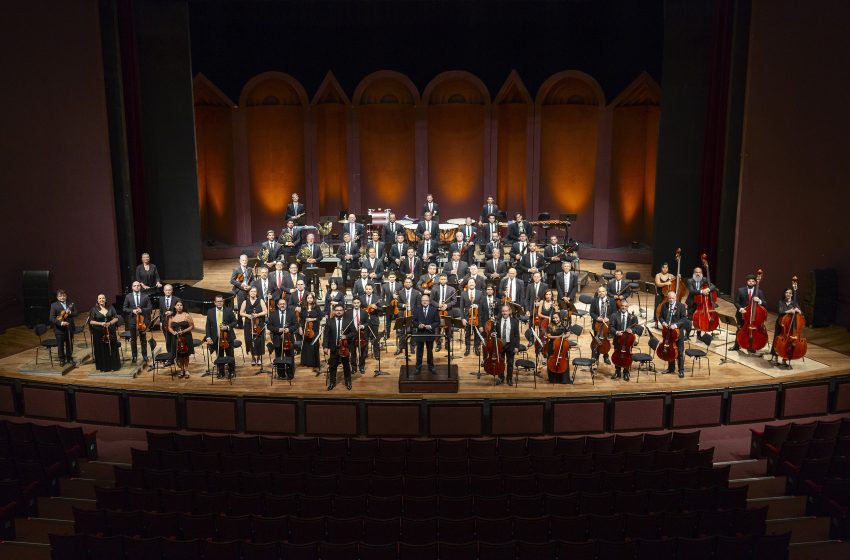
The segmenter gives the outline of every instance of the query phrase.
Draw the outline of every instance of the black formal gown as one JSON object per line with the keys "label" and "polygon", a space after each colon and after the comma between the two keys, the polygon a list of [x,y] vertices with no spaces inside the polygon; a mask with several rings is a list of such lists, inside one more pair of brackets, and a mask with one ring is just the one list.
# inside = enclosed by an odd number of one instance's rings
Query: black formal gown
{"label": "black formal gown", "polygon": [[113,306],[110,305],[105,315],[96,307],[92,308],[89,315],[90,323],[89,323],[92,341],[94,358],[97,371],[116,371],[121,368],[120,349],[120,341],[117,337],[116,325],[109,326],[110,342],[104,341],[105,327],[92,325],[90,321],[103,322],[110,321],[116,317],[116,312]]}
{"label": "black formal gown", "polygon": [[300,327],[306,331],[306,317],[317,319],[313,322],[314,338],[308,339],[305,335],[302,345],[300,365],[314,368],[319,367],[320,360],[319,355],[321,347],[321,341],[317,341],[320,329],[320,321],[322,314],[318,308],[313,308],[305,314],[302,314]]}
{"label": "black formal gown", "polygon": [[[260,333],[254,337],[252,330],[252,321],[246,318],[244,322],[244,341],[252,355],[258,357],[263,355],[263,344],[265,337],[265,332],[263,328],[265,324],[265,316],[258,317]],[[262,300],[258,299],[252,304],[249,299],[245,299],[245,314],[255,314],[262,313]],[[253,341],[253,348],[251,347]]]}
{"label": "black formal gown", "polygon": [[336,292],[327,291],[325,298],[325,306],[324,313],[326,316],[330,316],[333,310],[333,306],[337,303],[344,304],[344,300],[345,296],[344,292],[340,291],[334,291]]}
{"label": "black formal gown", "polygon": [[[179,335],[175,341],[175,350],[177,358],[183,358],[188,356],[194,354],[194,349],[191,330]],[[182,321],[176,322],[172,321],[171,328],[175,331],[179,331],[189,328],[189,321]],[[185,344],[181,345],[179,339],[182,339]],[[185,347],[184,351],[181,351],[181,346]]]}

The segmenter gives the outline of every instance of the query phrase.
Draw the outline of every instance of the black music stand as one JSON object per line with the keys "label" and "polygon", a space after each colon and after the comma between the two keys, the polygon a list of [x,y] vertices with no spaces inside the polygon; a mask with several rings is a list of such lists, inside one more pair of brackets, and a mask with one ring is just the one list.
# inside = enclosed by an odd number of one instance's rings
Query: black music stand
{"label": "black music stand", "polygon": [[731,315],[724,314],[718,313],[719,318],[721,319],[726,326],[726,333],[724,345],[724,357],[720,360],[720,364],[724,364],[730,361],[728,358],[728,337],[730,330],[731,325],[735,325],[737,329],[737,320],[735,316]]}
{"label": "black music stand", "polygon": [[447,333],[448,339],[448,347],[449,367],[451,364],[451,358],[453,354],[453,348],[452,348],[454,333],[456,329],[460,330],[464,330],[463,319],[458,317],[449,317],[449,328]]}
{"label": "black music stand", "polygon": [[398,317],[395,322],[394,328],[397,332],[397,336],[404,348],[405,363],[405,367],[407,378],[410,379],[409,354],[409,329],[412,322],[412,317]]}
{"label": "black music stand", "polygon": [[304,268],[305,282],[309,287],[315,284],[316,288],[316,296],[317,302],[321,294],[321,285],[319,281],[319,274],[320,268],[316,266],[309,266],[309,265]]}
{"label": "black music stand", "polygon": [[[376,332],[372,329],[371,325],[368,321],[366,325],[374,341],[373,352],[376,352],[377,363],[377,367],[374,371],[374,378],[383,375],[390,375],[386,372],[382,371],[381,366],[381,340]],[[380,318],[381,316],[385,315],[385,308],[379,308],[371,314],[366,315],[373,315]]]}

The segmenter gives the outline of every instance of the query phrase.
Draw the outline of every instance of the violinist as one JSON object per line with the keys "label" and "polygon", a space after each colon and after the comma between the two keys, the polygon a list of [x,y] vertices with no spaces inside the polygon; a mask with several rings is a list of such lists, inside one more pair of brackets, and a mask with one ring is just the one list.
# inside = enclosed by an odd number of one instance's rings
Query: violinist
{"label": "violinist", "polygon": [[349,347],[351,368],[352,372],[358,371],[364,373],[369,338],[367,326],[370,319],[364,308],[360,296],[354,296],[352,300],[352,308],[344,314],[344,321],[346,324],[350,323],[353,333]]}
{"label": "violinist", "polygon": [[328,317],[332,314],[334,304],[339,303],[344,304],[345,294],[340,285],[340,279],[333,277],[329,281],[325,296],[324,308]]}
{"label": "violinist", "polygon": [[273,267],[278,258],[282,253],[283,245],[277,242],[276,234],[274,230],[267,230],[267,240],[261,244],[258,255],[261,255],[265,254],[265,258],[261,264],[262,264],[269,268]]}
{"label": "violinist", "polygon": [[450,244],[449,249],[449,253],[458,252],[461,259],[469,265],[474,262],[475,244],[473,236],[477,237],[478,233],[476,228],[474,227],[472,218],[466,217],[466,225],[460,226],[459,230],[455,235],[455,241]]}
{"label": "violinist", "polygon": [[147,364],[148,358],[147,353],[146,332],[138,329],[139,319],[136,318],[141,315],[144,324],[149,327],[152,307],[150,299],[146,294],[141,293],[141,282],[135,281],[132,285],[132,291],[126,295],[123,304],[123,310],[124,314],[129,316],[128,325],[131,336],[132,364],[136,364],[138,355],[137,342],[140,339],[143,363]]}
{"label": "violinist", "polygon": [[413,311],[413,322],[417,335],[425,335],[416,337],[416,372],[420,373],[422,368],[423,358],[423,350],[427,347],[427,364],[428,370],[432,373],[436,372],[433,357],[434,340],[439,334],[441,322],[438,311],[435,306],[430,305],[430,296],[427,294],[423,294],[420,300],[420,304],[415,307]]}
{"label": "violinist", "polygon": [[[205,341],[210,352],[215,352],[218,357],[226,356],[230,358],[234,356],[233,342],[235,341],[235,330],[237,327],[237,319],[233,309],[229,307],[224,307],[224,300],[222,296],[217,295],[214,301],[214,308],[207,311],[205,326]],[[226,348],[221,348],[220,333],[227,333],[228,340],[228,344]],[[235,361],[227,365],[231,376],[235,375]]]}
{"label": "violinist", "polygon": [[[552,351],[552,341],[556,339],[563,339],[568,333],[568,325],[562,321],[558,313],[551,314],[551,319],[548,324],[544,335],[548,348],[545,352],[546,355],[551,355]],[[567,384],[572,382],[568,373],[564,374],[555,373],[550,370],[547,364],[547,374],[549,383],[554,383]]]}
{"label": "violinist", "polygon": [[[614,349],[618,348],[621,342],[621,338],[627,333],[631,334],[634,327],[638,324],[638,320],[636,316],[628,312],[628,307],[622,299],[623,304],[611,315],[611,329],[613,333],[615,342]],[[622,369],[616,365],[614,375],[610,378],[613,380],[619,379],[622,375],[623,380],[627,382],[630,380],[630,374],[628,366]]]}
{"label": "violinist", "polygon": [[242,302],[239,314],[243,318],[244,328],[244,337],[245,345],[248,347],[252,357],[252,366],[261,365],[261,361],[263,354],[263,348],[265,325],[265,321],[268,311],[264,300],[258,297],[257,287],[253,286],[249,288],[246,300]]}
{"label": "violinist", "polygon": [[304,280],[297,280],[295,291],[289,296],[288,307],[294,311],[299,313],[302,311],[301,307],[308,293],[306,289]]}
{"label": "violinist", "polygon": [[[236,307],[240,309],[246,298],[247,292],[251,285],[253,280],[253,269],[248,267],[248,255],[244,253],[239,256],[239,265],[232,270],[230,281],[232,293],[236,296]],[[241,316],[237,318],[239,327],[243,326]]]}
{"label": "violinist", "polygon": [[[287,303],[285,299],[280,299],[277,303],[277,308],[269,313],[268,318],[268,329],[271,334],[272,342],[274,348],[275,358],[281,358],[283,355],[290,356],[294,355],[294,337],[299,327],[296,321],[295,312],[287,310]],[[289,338],[289,349],[284,348],[284,339]]]}
{"label": "violinist", "polygon": [[157,267],[150,262],[150,255],[144,252],[141,256],[141,263],[136,268],[136,272],[135,279],[141,283],[142,289],[146,290],[154,287],[158,288],[162,287]]}
{"label": "violinist", "polygon": [[[771,348],[771,353],[774,357],[774,359],[778,359],[775,348],[777,338],[782,332],[781,320],[784,315],[792,315],[795,313],[802,313],[795,298],[795,290],[792,288],[787,288],[784,292],[783,297],[779,302],[777,308],[777,316],[773,341]],[[785,367],[790,367],[789,361],[783,357],[781,366]]]}
{"label": "violinist", "polygon": [[[380,287],[385,267],[383,258],[379,256],[376,248],[370,246],[367,250],[367,257],[362,261],[361,266],[367,270],[370,281]],[[374,232],[377,236],[377,232]]]}
{"label": "violinist", "polygon": [[[457,290],[447,283],[448,276],[444,273],[439,275],[439,284],[432,289],[431,295],[441,316],[445,313],[448,318],[459,316],[459,312],[455,309]],[[437,352],[442,350],[443,337],[439,337],[436,342],[436,348]]]}
{"label": "violinist", "polygon": [[353,332],[352,325],[343,320],[344,306],[336,303],[333,310],[333,315],[328,321],[325,327],[322,345],[324,355],[328,358],[329,375],[328,392],[336,386],[337,376],[337,367],[342,364],[345,384],[348,390],[352,389],[351,374],[351,365],[348,355],[349,338],[353,338]]}
{"label": "violinist", "polygon": [[436,265],[439,245],[439,235],[433,237],[430,231],[425,230],[423,234],[423,238],[419,243],[416,250],[416,254],[423,264],[425,266],[432,264]]}
{"label": "violinist", "polygon": [[485,281],[483,277],[478,274],[479,270],[477,265],[474,264],[468,267],[467,272],[460,280],[460,285],[464,286],[468,285],[468,281],[471,279],[475,280],[476,289],[483,291],[485,286]]}
{"label": "violinist", "polygon": [[[409,278],[405,278],[402,289],[398,293],[397,297],[400,316],[411,315],[414,307],[419,306],[421,294],[418,290],[413,287],[413,281]],[[398,343],[396,354],[397,356],[402,350],[402,346]],[[411,351],[416,350],[411,339],[410,344]]]}
{"label": "violinist", "polygon": [[163,286],[163,296],[159,299],[160,325],[164,335],[167,351],[170,352],[174,349],[173,342],[173,338],[171,334],[168,330],[168,321],[174,314],[174,306],[180,299],[173,295],[173,287],[170,283]]}
{"label": "violinist", "polygon": [[[318,306],[315,294],[310,291],[305,297],[300,313],[293,313],[296,317],[296,319],[300,318],[299,334],[303,337],[301,350],[300,365],[312,368],[314,372],[318,375],[319,371],[319,345],[318,338],[320,334],[320,326],[322,313]],[[329,308],[332,314],[334,306],[342,303],[335,301],[331,301]]]}
{"label": "violinist", "polygon": [[[360,298],[361,306],[366,312],[368,317],[368,321],[366,331],[368,338],[372,343],[373,357],[376,357],[380,349],[380,338],[378,337],[380,318],[378,313],[382,308],[381,298],[375,293],[374,284],[367,285],[365,294]],[[362,365],[359,372],[364,373]]]}
{"label": "violinist", "polygon": [[348,279],[350,270],[360,268],[360,259],[359,244],[352,241],[352,237],[347,230],[343,236],[343,242],[340,244],[336,255],[339,260],[339,265],[342,271],[342,275],[344,279]]}
{"label": "violinist", "polygon": [[60,367],[64,366],[66,362],[76,367],[77,363],[73,358],[73,341],[75,330],[75,325],[73,319],[78,313],[73,302],[68,302],[65,290],[61,289],[56,292],[57,300],[51,304],[49,315],[50,322],[53,327],[54,334],[57,344]]}
{"label": "violinist", "polygon": [[382,297],[382,303],[385,310],[384,333],[384,338],[388,340],[392,322],[398,317],[398,303],[397,294],[402,285],[397,280],[396,273],[391,271],[387,277],[387,281],[383,285],[379,295]]}
{"label": "violinist", "polygon": [[527,285],[523,306],[526,310],[531,311],[535,309],[537,302],[543,298],[545,293],[549,290],[549,286],[541,280],[541,271],[536,271],[531,276],[531,283]]}
{"label": "violinist", "polygon": [[[474,350],[476,355],[480,355],[480,339],[471,330],[475,328],[481,333],[488,316],[486,307],[482,305],[483,295],[483,291],[477,288],[474,280],[470,279],[467,283],[466,288],[461,294],[460,299],[460,309],[462,321],[465,328],[465,347],[464,356],[468,356],[470,352],[470,338],[474,339]],[[478,323],[477,327],[473,326],[470,321],[475,312],[477,313]]]}
{"label": "violinist", "polygon": [[[669,327],[678,331],[679,335],[676,342],[678,353],[677,357],[678,367],[678,378],[684,378],[684,338],[683,334],[689,323],[686,306],[679,302],[675,291],[670,290],[667,295],[667,301],[662,305],[658,319],[662,328]],[[663,373],[670,374],[674,373],[674,361],[669,361],[667,370]]]}
{"label": "violinist", "polygon": [[[697,307],[695,300],[695,296],[699,294],[709,296],[714,292],[715,299],[717,295],[717,287],[713,284],[709,284],[705,276],[701,267],[695,267],[693,271],[692,277],[687,279],[686,283],[688,290],[688,294],[686,302],[689,316],[693,317]],[[697,338],[702,337],[702,332],[697,329]]]}
{"label": "violinist", "polygon": [[525,293],[525,286],[522,280],[517,278],[517,269],[511,266],[508,270],[508,276],[501,281],[499,292],[505,303],[513,302],[522,305],[524,301]]}
{"label": "violinist", "polygon": [[[503,342],[504,356],[507,372],[507,385],[513,386],[513,370],[515,353],[519,345],[519,326],[518,319],[512,316],[510,306],[502,304],[500,317],[494,321],[493,329],[499,339]],[[504,378],[500,376],[496,384],[500,384],[504,382]]]}
{"label": "violinist", "polygon": [[362,296],[366,290],[366,286],[370,285],[374,282],[369,277],[368,269],[364,268],[360,268],[360,276],[354,283],[352,287],[352,296]]}
{"label": "violinist", "polygon": [[390,270],[398,271],[400,268],[402,260],[406,257],[409,246],[405,240],[405,233],[398,233],[395,238],[396,242],[390,245],[389,250],[388,264],[387,268]]}
{"label": "violinist", "polygon": [[[597,294],[590,305],[589,312],[593,325],[598,322],[610,324],[610,318],[616,309],[614,299],[609,296],[607,290],[604,286],[600,286],[597,290]],[[608,353],[604,353],[603,357],[605,364],[611,365]],[[594,347],[592,354],[593,359],[598,360],[598,354]]]}
{"label": "violinist", "polygon": [[459,251],[452,251],[450,260],[444,266],[443,271],[447,276],[449,284],[450,284],[456,287],[459,285],[460,281],[468,272],[469,263],[461,260]]}
{"label": "violinist", "polygon": [[181,372],[178,378],[187,379],[190,377],[187,370],[190,355],[194,354],[194,346],[192,336],[192,331],[194,327],[194,323],[190,314],[184,310],[183,301],[178,301],[175,305],[175,312],[169,323],[168,330],[175,338],[175,363],[179,367]]}
{"label": "violinist", "polygon": [[417,287],[423,295],[431,293],[431,289],[438,283],[437,270],[437,265],[433,263],[428,264],[427,272],[420,277],[417,283]]}
{"label": "violinist", "polygon": [[418,279],[421,273],[422,264],[422,260],[416,256],[416,250],[412,247],[408,246],[405,257],[400,260],[400,273],[409,278],[414,279]]}
{"label": "violinist", "polygon": [[574,304],[575,302],[579,283],[577,273],[571,271],[571,262],[567,261],[562,261],[561,266],[561,272],[556,275],[555,282],[555,287],[558,293],[558,300],[563,302],[565,298],[569,303]]}
{"label": "violinist", "polygon": [[118,316],[113,306],[106,303],[106,298],[105,294],[98,294],[96,304],[89,312],[89,323],[92,339],[92,343],[95,366],[97,371],[116,371],[121,368],[120,347],[120,342],[118,342],[116,325],[118,321]]}
{"label": "violinist", "polygon": [[[743,319],[742,312],[754,302],[758,305],[764,305],[765,297],[762,288],[756,289],[756,276],[752,274],[746,276],[746,286],[742,287],[737,290],[735,298],[736,312],[736,319],[739,329],[743,324]],[[736,338],[736,342],[731,348],[732,351],[741,349]]]}
{"label": "violinist", "polygon": [[507,274],[507,265],[504,260],[502,250],[498,247],[491,250],[488,258],[484,264],[484,274],[488,284],[494,284],[498,285],[503,277]]}
{"label": "violinist", "polygon": [[624,278],[623,270],[617,269],[614,273],[614,277],[608,284],[607,289],[608,293],[612,295],[612,297],[620,297],[625,301],[631,294],[629,286],[629,281]]}

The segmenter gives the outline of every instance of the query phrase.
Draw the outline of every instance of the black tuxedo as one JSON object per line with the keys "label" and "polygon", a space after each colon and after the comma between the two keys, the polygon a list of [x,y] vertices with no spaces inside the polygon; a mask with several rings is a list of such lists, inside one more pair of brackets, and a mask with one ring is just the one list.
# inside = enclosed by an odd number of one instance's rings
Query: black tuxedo
{"label": "black tuxedo", "polygon": [[305,289],[304,291],[300,293],[296,290],[289,295],[287,303],[287,308],[295,312],[295,308],[298,307],[306,306],[306,297],[309,292]]}
{"label": "black tuxedo", "polygon": [[365,287],[368,285],[373,285],[373,287],[377,284],[368,277],[364,280],[363,278],[358,278],[354,283],[352,287],[352,296],[363,297],[366,292]]}
{"label": "black tuxedo", "polygon": [[422,305],[418,305],[413,308],[413,323],[417,335],[427,335],[425,336],[419,336],[415,339],[416,345],[416,367],[417,371],[421,370],[423,358],[423,349],[427,348],[427,363],[429,371],[434,369],[433,352],[433,348],[434,340],[439,336],[441,321],[438,310],[435,306],[429,305],[426,309]]}
{"label": "black tuxedo", "polygon": [[[73,302],[66,302],[66,306],[57,300],[51,304],[49,314],[49,320],[53,328],[54,334],[57,344],[59,360],[61,364],[72,359],[73,353],[73,339],[75,330],[75,326],[73,318],[79,315]],[[71,311],[70,315],[66,320],[69,326],[63,327],[58,319],[58,314],[66,309]]]}
{"label": "black tuxedo", "polygon": [[[373,343],[373,355],[377,353],[377,345],[378,317],[369,315],[366,310],[365,296],[358,310],[351,309],[344,314],[344,323],[352,322],[351,328],[352,334],[350,349],[350,361],[352,369],[365,369],[365,363],[367,352],[366,348],[370,339]],[[358,337],[354,322],[355,314],[358,322],[357,325],[362,326],[361,333],[362,340],[366,341],[362,347],[357,344]],[[378,303],[378,298],[373,293],[372,297],[372,303]]]}
{"label": "black tuxedo", "polygon": [[611,316],[616,310],[616,305],[614,299],[608,295],[605,299],[604,312],[603,314],[603,308],[602,301],[598,296],[593,298],[589,308],[589,313],[594,324],[599,318],[606,318],[610,320]]}
{"label": "black tuxedo", "polygon": [[368,249],[375,248],[376,258],[382,262],[386,261],[388,244],[387,244],[382,241],[377,241],[377,242],[370,240],[367,245],[367,249],[365,258],[368,258]]}
{"label": "black tuxedo", "polygon": [[[469,264],[462,260],[458,261],[456,271],[453,267],[453,261],[449,260],[444,266],[443,271],[449,277],[449,281],[453,283],[459,283],[462,278],[467,275]],[[456,278],[451,278],[451,275],[456,275]]]}
{"label": "black tuxedo", "polygon": [[475,249],[474,245],[470,246],[466,241],[459,243],[455,241],[449,245],[448,254],[450,259],[454,252],[460,253],[461,261],[465,262],[469,265],[474,263],[474,257]]}
{"label": "black tuxedo", "polygon": [[522,279],[528,284],[531,280],[532,273],[530,269],[535,267],[538,271],[542,272],[545,266],[545,262],[542,256],[537,253],[533,253],[529,251],[523,255],[517,264],[517,271],[522,275]]}
{"label": "black tuxedo", "polygon": [[[293,342],[298,328],[295,310],[287,308],[284,315],[279,309],[270,310],[267,317],[267,329],[271,334],[276,358],[280,358],[283,352],[282,346],[283,334],[280,329],[285,328],[291,331]],[[295,350],[291,350],[287,355],[292,355]]]}
{"label": "black tuxedo", "polygon": [[424,220],[422,220],[418,223],[416,231],[417,237],[421,240],[424,236],[425,231],[431,231],[431,240],[434,241],[439,242],[440,237],[439,232],[439,222],[435,219],[430,220],[430,230],[426,226],[427,222]]}
{"label": "black tuxedo", "polygon": [[399,311],[403,316],[405,309],[409,308],[412,309],[420,305],[421,293],[415,288],[411,288],[410,300],[408,300],[407,291],[403,286],[398,292]]}
{"label": "black tuxedo", "polygon": [[[228,348],[224,349],[224,356],[233,357],[234,353],[233,344],[236,339],[237,318],[232,307],[223,307],[221,312],[222,314],[222,325],[227,327],[229,344]],[[215,307],[207,311],[205,327],[205,338],[211,339],[212,343],[209,347],[210,351],[219,354],[219,336],[218,319],[217,315],[218,309]],[[231,374],[235,371],[235,361],[229,365],[229,370]]]}
{"label": "black tuxedo", "polygon": [[359,245],[353,241],[347,242],[349,243],[344,242],[340,244],[336,255],[339,260],[343,275],[344,281],[348,282],[349,276],[349,271],[353,269],[360,269],[360,258]]}
{"label": "black tuxedo", "polygon": [[[749,290],[748,286],[745,286],[738,289],[735,296],[736,314],[736,318],[739,326],[743,324],[743,319],[739,309],[748,307],[750,305]],[[764,306],[766,302],[764,292],[759,288],[758,290],[754,285],[753,290],[753,296],[758,298],[762,301],[761,305]]]}
{"label": "black tuxedo", "polygon": [[[303,266],[318,266],[318,263],[323,260],[323,254],[321,248],[318,243],[313,243],[312,246],[306,245],[309,250],[309,255],[307,258],[311,258],[316,259],[316,263],[311,264],[306,261],[306,259],[303,262]],[[307,289],[318,293],[318,277],[312,277],[316,280],[308,281]],[[299,248],[299,252],[303,250],[303,245]]]}
{"label": "black tuxedo", "polygon": [[[522,232],[524,232],[530,240],[531,236],[531,230],[529,222],[526,220],[519,222],[515,221],[509,224],[508,231],[508,241],[515,242],[519,240],[519,237]],[[520,224],[522,224],[522,229],[520,228]]]}
{"label": "black tuxedo", "polygon": [[483,204],[480,217],[480,221],[486,224],[488,220],[489,214],[498,215],[500,211],[497,204],[493,203],[492,205]]}
{"label": "black tuxedo", "polygon": [[329,381],[332,386],[336,383],[336,377],[337,367],[342,364],[345,382],[351,384],[351,364],[349,359],[342,358],[339,354],[339,345],[342,338],[347,339],[350,348],[353,335],[353,325],[343,316],[338,323],[336,316],[332,316],[327,319],[322,343],[322,347],[330,350],[328,365],[329,367]]}
{"label": "black tuxedo", "polygon": [[513,243],[511,247],[510,252],[511,259],[515,262],[519,260],[517,257],[521,257],[528,253],[529,244],[527,241],[521,243],[518,241]]}
{"label": "black tuxedo", "polygon": [[419,242],[416,250],[416,255],[423,261],[425,268],[429,264],[436,264],[438,255],[439,243],[432,238],[427,243],[427,252],[429,256],[426,260],[425,256],[426,250],[426,241],[422,240]]}
{"label": "black tuxedo", "polygon": [[[236,296],[235,308],[240,310],[242,302],[244,302],[247,297],[247,291],[241,288],[241,284],[244,283],[250,286],[254,278],[253,273],[253,269],[247,266],[243,268],[241,266],[237,266],[231,273],[230,283],[232,286],[231,292]],[[240,283],[237,279],[237,277],[240,273],[244,275],[243,282]]]}
{"label": "black tuxedo", "polygon": [[[474,279],[476,290],[480,290],[483,292],[485,288],[485,280],[481,275],[476,274],[473,279]],[[467,289],[469,281],[471,277],[468,271],[460,280],[459,286],[463,289]]]}
{"label": "black tuxedo", "polygon": [[435,202],[430,203],[430,208],[429,203],[425,202],[422,207],[420,215],[424,221],[424,216],[427,211],[431,211],[433,218],[437,218],[439,214],[439,205]]}
{"label": "black tuxedo", "polygon": [[[488,310],[484,304],[485,292],[476,288],[472,297],[468,289],[463,289],[460,293],[459,299],[460,303],[460,317],[468,321],[469,317],[469,312],[472,305],[478,305],[479,323],[479,331],[488,319]],[[467,325],[465,329],[465,347],[468,352],[471,338],[474,336],[474,346],[476,350],[480,348],[480,341],[478,337],[473,335],[471,326]]]}
{"label": "black tuxedo", "polygon": [[[515,286],[515,292],[512,297],[512,301],[520,305],[522,305],[525,299],[525,285],[523,281],[518,278],[514,278]],[[501,280],[498,293],[501,297],[508,295],[510,278],[506,277]]]}
{"label": "black tuxedo", "polygon": [[559,300],[566,296],[571,303],[575,303],[579,282],[577,273],[572,271],[569,272],[569,284],[567,287],[567,279],[564,272],[562,271],[555,276],[555,286],[558,292],[558,296]]}
{"label": "black tuxedo", "polygon": [[[138,354],[137,345],[137,339],[140,339],[142,356],[145,361],[147,360],[147,341],[145,332],[138,332],[136,325],[136,316],[133,312],[137,307],[135,292],[130,291],[125,297],[123,305],[123,312],[127,318],[127,325],[131,335],[131,342],[132,358],[135,360]],[[150,327],[152,304],[148,296],[140,292],[138,302],[138,307],[141,308],[145,324]]]}
{"label": "black tuxedo", "polygon": [[416,256],[413,257],[412,261],[405,256],[401,261],[401,265],[398,272],[403,275],[402,278],[406,276],[415,280],[420,276],[422,268],[422,260]]}
{"label": "black tuxedo", "polygon": [[167,312],[171,312],[172,317],[175,311],[174,308],[177,302],[182,301],[173,294],[170,296],[161,295],[158,303],[160,315],[160,326],[164,334],[167,351],[172,351],[174,347],[174,335],[171,334],[168,329],[168,317]]}
{"label": "black tuxedo", "polygon": [[[295,254],[296,253],[301,242],[300,237],[300,233],[303,228],[297,226],[290,229],[285,227],[282,229],[277,241],[281,247],[281,254],[286,256]],[[284,234],[288,232],[291,236],[292,246],[287,246],[284,241],[285,237]]]}
{"label": "black tuxedo", "polygon": [[[562,271],[561,264],[567,256],[562,254],[566,246],[560,244],[552,245],[550,244],[545,246],[543,254],[546,263],[546,268],[547,280],[550,280],[551,276],[559,273]],[[559,260],[552,260],[556,255]]]}
{"label": "black tuxedo", "polygon": [[[625,318],[621,311],[615,311],[610,320],[610,334],[614,340],[614,348],[615,350],[619,340],[617,333],[626,331],[628,329],[633,329],[638,323],[638,318],[634,315],[628,313],[625,305],[622,309],[626,311]],[[618,366],[615,370],[619,372],[620,368]],[[626,373],[628,373],[628,368],[624,368]]]}
{"label": "black tuxedo", "polygon": [[396,243],[396,235],[400,233],[404,233],[404,226],[397,222],[387,222],[383,228],[383,242],[388,246]]}
{"label": "black tuxedo", "polygon": [[[426,289],[428,291],[432,290],[433,286],[438,285],[439,277],[436,273],[432,276],[426,273],[421,275],[417,282],[416,281],[415,286],[421,293],[426,293]],[[432,288],[426,288],[422,285],[429,280],[433,281],[432,282]]]}
{"label": "black tuxedo", "polygon": [[[515,354],[519,346],[519,322],[515,317],[511,316],[506,319],[500,315],[493,320],[493,328],[490,334],[495,334],[503,343],[508,381],[512,382],[514,360]],[[505,331],[505,323],[509,324],[509,328]],[[503,336],[507,333],[507,337]]]}
{"label": "black tuxedo", "polygon": [[286,208],[285,221],[287,221],[291,218],[293,218],[298,215],[305,213],[305,205],[301,203],[289,203]]}
{"label": "black tuxedo", "polygon": [[298,280],[302,280],[306,282],[306,276],[302,273],[297,273],[294,281],[290,272],[286,271],[283,278],[282,287],[283,285],[282,291],[284,295],[288,296],[291,292],[291,291],[296,289]]}
{"label": "black tuxedo", "polygon": [[482,226],[483,240],[488,243],[492,243],[494,239],[501,237],[499,221],[491,223],[488,221],[484,220],[484,225]]}
{"label": "black tuxedo", "polygon": [[[257,297],[262,300],[267,302],[269,296],[274,297],[274,292],[276,287],[273,285],[271,279],[267,277],[265,281],[261,278],[257,277],[251,285],[256,288],[257,292]],[[263,290],[263,282],[265,282],[265,290]]]}
{"label": "black tuxedo", "polygon": [[381,297],[382,295],[384,305],[388,305],[393,298],[396,293],[402,288],[402,283],[397,281],[393,283],[393,286],[391,286],[389,281],[382,284],[381,291]]}
{"label": "black tuxedo", "polygon": [[[630,282],[624,278],[620,280],[613,279],[608,283],[607,288],[608,293],[612,296],[620,295],[624,299],[628,299],[631,294],[630,288],[628,286]],[[619,284],[619,290],[618,287],[618,282]]]}
{"label": "black tuxedo", "polygon": [[492,258],[492,254],[494,249],[499,249],[499,255],[504,259],[504,249],[505,245],[499,241],[496,244],[492,241],[487,243],[485,250],[485,254],[488,259]]}
{"label": "black tuxedo", "polygon": [[[286,280],[289,275],[288,271],[281,271],[279,279],[277,271],[273,271],[269,273],[268,278],[271,286],[270,290],[272,293],[273,299],[276,301],[282,297],[288,296],[288,292],[286,290]],[[278,284],[280,280],[280,287]]]}
{"label": "black tuxedo", "polygon": [[393,243],[389,248],[389,255],[388,270],[399,270],[399,263],[396,263],[396,259],[403,260],[406,256],[409,245],[407,243],[403,243],[400,249],[398,243]]}
{"label": "black tuxedo", "polygon": [[545,282],[541,282],[535,286],[535,283],[529,283],[526,287],[526,292],[524,305],[525,309],[533,313],[535,301],[542,300],[546,291],[550,288]]}
{"label": "black tuxedo", "polygon": [[263,264],[270,263],[276,261],[283,251],[283,245],[274,240],[270,242],[268,241],[263,242],[259,251],[268,250],[268,255],[265,260]]}
{"label": "black tuxedo", "polygon": [[364,231],[364,225],[356,222],[352,223],[348,222],[342,225],[341,230],[341,235],[354,232],[351,236],[351,241],[359,244],[362,239]]}
{"label": "black tuxedo", "polygon": [[365,268],[369,274],[371,279],[371,273],[376,274],[373,280],[376,284],[376,287],[380,287],[385,268],[384,262],[380,258],[376,258],[373,264],[367,256],[361,261],[360,266],[361,268]]}
{"label": "black tuxedo", "polygon": [[[662,307],[658,318],[660,323],[665,323],[678,326],[679,334],[677,341],[678,355],[678,370],[680,373],[684,371],[684,346],[685,332],[690,326],[690,322],[688,318],[687,309],[685,305],[679,302],[674,303],[675,307],[671,310],[669,302],[665,301]],[[672,367],[673,363],[668,361],[668,367]]]}
{"label": "black tuxedo", "polygon": [[[484,273],[488,283],[495,283],[496,285],[500,284],[501,280],[507,273],[507,265],[503,259],[499,259],[495,261],[491,258],[485,261],[484,269]],[[498,274],[498,278],[494,279],[492,277],[493,274]]]}

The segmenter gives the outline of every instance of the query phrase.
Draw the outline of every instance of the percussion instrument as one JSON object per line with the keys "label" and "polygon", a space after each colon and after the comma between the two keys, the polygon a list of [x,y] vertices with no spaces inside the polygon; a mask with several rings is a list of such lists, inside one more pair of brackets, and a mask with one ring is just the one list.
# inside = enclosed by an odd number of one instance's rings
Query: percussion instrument
{"label": "percussion instrument", "polygon": [[[408,224],[403,224],[405,232],[406,239],[411,243],[415,243],[418,241],[417,234],[417,224],[413,223],[406,223]],[[398,223],[401,223],[401,220],[398,220]]]}
{"label": "percussion instrument", "polygon": [[445,243],[450,243],[454,241],[455,235],[459,228],[457,225],[449,223],[439,223],[440,240]]}

